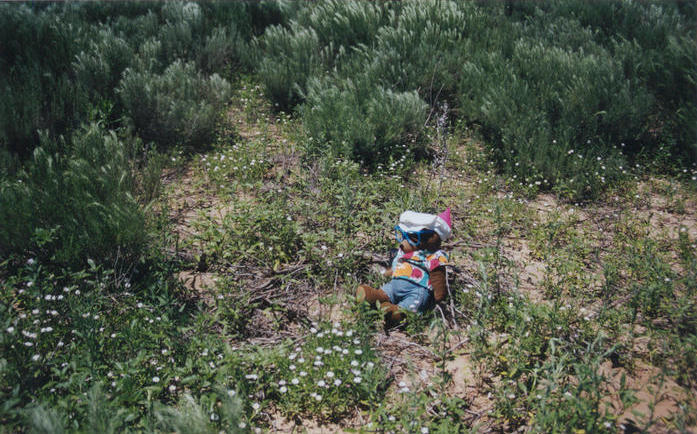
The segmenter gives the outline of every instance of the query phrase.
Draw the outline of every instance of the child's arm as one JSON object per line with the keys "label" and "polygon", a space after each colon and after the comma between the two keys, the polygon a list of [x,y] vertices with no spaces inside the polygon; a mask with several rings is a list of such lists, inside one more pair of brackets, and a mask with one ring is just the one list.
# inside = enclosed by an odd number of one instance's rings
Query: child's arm
{"label": "child's arm", "polygon": [[393,272],[392,268],[388,268],[383,272],[383,276],[388,277],[392,277]]}
{"label": "child's arm", "polygon": [[447,294],[446,279],[445,266],[440,266],[432,270],[430,275],[431,285],[433,289],[433,294],[435,302],[439,302],[445,299]]}

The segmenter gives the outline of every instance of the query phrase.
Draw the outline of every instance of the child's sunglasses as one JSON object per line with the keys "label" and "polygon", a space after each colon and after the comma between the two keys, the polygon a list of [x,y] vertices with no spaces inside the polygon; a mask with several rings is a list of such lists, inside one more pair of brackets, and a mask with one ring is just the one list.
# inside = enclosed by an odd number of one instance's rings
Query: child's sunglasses
{"label": "child's sunglasses", "polygon": [[422,235],[426,238],[436,232],[429,229],[422,229],[418,231],[412,232],[407,232],[397,225],[394,229],[395,229],[395,237],[397,242],[400,243],[405,240],[411,245],[415,247],[419,246],[421,243]]}

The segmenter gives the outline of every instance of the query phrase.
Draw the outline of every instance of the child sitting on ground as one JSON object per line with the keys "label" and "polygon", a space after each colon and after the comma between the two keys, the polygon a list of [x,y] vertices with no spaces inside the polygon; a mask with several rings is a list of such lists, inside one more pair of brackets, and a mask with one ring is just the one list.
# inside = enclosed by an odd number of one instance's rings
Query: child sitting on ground
{"label": "child sitting on ground", "polygon": [[402,309],[420,313],[444,299],[447,293],[445,267],[448,260],[447,254],[440,249],[442,242],[451,236],[451,224],[450,207],[439,215],[406,211],[401,214],[399,223],[395,228],[396,239],[399,244],[399,249],[390,269],[383,274],[393,279],[378,289],[363,284],[357,287],[356,296],[358,302],[366,301],[376,305],[385,312],[385,319],[388,326],[401,322],[405,318]]}

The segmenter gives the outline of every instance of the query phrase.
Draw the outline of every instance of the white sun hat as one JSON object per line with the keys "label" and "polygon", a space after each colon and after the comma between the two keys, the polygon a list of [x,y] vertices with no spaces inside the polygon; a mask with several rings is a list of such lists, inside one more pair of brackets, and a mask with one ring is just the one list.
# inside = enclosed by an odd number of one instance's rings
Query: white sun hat
{"label": "white sun hat", "polygon": [[429,229],[435,231],[443,241],[447,239],[452,235],[452,225],[450,213],[450,208],[439,215],[425,213],[421,213],[409,210],[402,213],[399,220],[399,227],[406,232],[417,232],[423,229]]}

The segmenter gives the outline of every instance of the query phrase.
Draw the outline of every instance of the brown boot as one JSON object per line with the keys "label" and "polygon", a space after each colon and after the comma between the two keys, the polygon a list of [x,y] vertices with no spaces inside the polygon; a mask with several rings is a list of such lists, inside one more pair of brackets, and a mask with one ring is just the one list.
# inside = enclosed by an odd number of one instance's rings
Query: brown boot
{"label": "brown boot", "polygon": [[380,309],[384,312],[385,324],[385,328],[391,328],[396,326],[400,324],[405,318],[405,314],[399,308],[399,306],[389,302],[384,302],[380,304]]}
{"label": "brown boot", "polygon": [[356,299],[358,303],[365,301],[367,301],[370,305],[374,305],[376,301],[383,303],[385,302],[389,302],[390,300],[387,294],[383,290],[379,289],[375,289],[365,284],[362,284],[357,287],[356,292]]}

